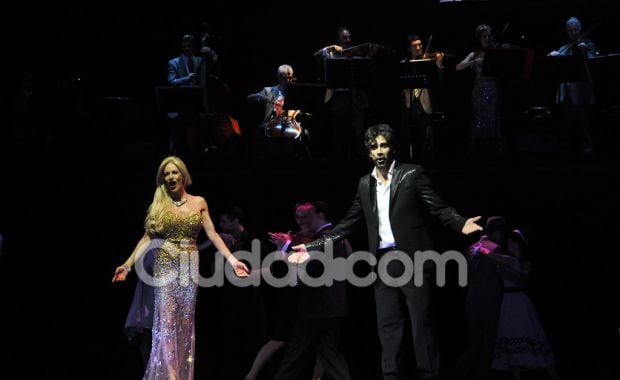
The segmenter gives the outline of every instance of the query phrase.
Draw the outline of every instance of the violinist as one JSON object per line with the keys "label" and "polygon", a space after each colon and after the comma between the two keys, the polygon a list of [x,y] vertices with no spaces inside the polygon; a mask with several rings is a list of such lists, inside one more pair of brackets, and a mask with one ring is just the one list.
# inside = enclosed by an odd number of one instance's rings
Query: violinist
{"label": "violinist", "polygon": [[581,159],[589,159],[592,153],[591,123],[592,111],[595,101],[591,78],[586,59],[599,55],[596,45],[587,39],[587,35],[583,33],[580,20],[575,17],[570,17],[565,24],[565,30],[569,43],[549,53],[549,57],[566,56],[576,56],[583,61],[585,75],[582,81],[560,83],[556,97],[556,103],[559,107],[561,139],[563,146],[567,153]]}
{"label": "violinist", "polygon": [[[401,157],[415,158],[421,161],[427,161],[432,159],[435,153],[435,145],[433,131],[433,114],[436,107],[435,88],[412,88],[410,89],[403,89],[401,97],[401,138],[406,142],[402,147]],[[438,78],[441,80],[443,76],[445,54],[442,52],[428,53],[428,45],[425,51],[422,41],[419,36],[413,34],[407,37],[407,48],[409,55],[403,62],[418,60],[429,59],[434,60],[438,71]]]}
{"label": "violinist", "polygon": [[475,31],[475,37],[480,46],[478,50],[469,53],[456,67],[457,71],[468,69],[472,70],[475,75],[471,101],[472,107],[472,119],[473,123],[470,136],[470,156],[474,159],[481,159],[488,163],[496,162],[503,154],[503,138],[501,120],[501,93],[498,78],[489,76],[483,76],[482,71],[485,53],[484,49],[493,48],[494,42],[491,26],[480,24]]}
{"label": "violinist", "polygon": [[595,44],[588,40],[586,36],[582,32],[582,28],[580,20],[575,17],[571,17],[566,21],[565,28],[566,33],[569,40],[568,44],[564,45],[556,51],[549,52],[549,56],[569,55],[580,54],[588,58],[598,55],[597,48]]}
{"label": "violinist", "polygon": [[[328,158],[339,160],[347,158],[366,158],[362,145],[362,138],[365,128],[367,111],[369,106],[368,96],[365,88],[328,88],[324,100],[329,128],[324,128],[330,132],[320,138],[326,146]],[[342,26],[336,30],[336,42],[317,50],[314,54],[322,73],[325,73],[326,61],[330,59],[342,59],[371,58],[376,52],[375,48],[354,49],[352,36],[348,27]]]}
{"label": "violinist", "polygon": [[407,43],[407,49],[410,54],[410,57],[406,58],[411,60],[424,59],[430,59],[435,60],[438,68],[443,69],[444,67],[443,61],[445,56],[444,52],[435,52],[429,53],[428,51],[429,45],[425,51],[422,41],[420,37],[414,34],[408,36]]}

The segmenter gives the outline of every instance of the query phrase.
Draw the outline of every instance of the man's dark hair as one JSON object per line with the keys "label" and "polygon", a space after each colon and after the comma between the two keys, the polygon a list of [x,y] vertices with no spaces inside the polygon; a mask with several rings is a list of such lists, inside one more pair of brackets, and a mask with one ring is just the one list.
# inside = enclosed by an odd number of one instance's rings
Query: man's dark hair
{"label": "man's dark hair", "polygon": [[323,213],[324,216],[326,220],[331,221],[331,209],[328,203],[324,201],[320,200],[315,201],[309,203],[314,207],[314,210],[318,213]]}
{"label": "man's dark hair", "polygon": [[383,136],[386,140],[390,147],[394,149],[396,146],[396,135],[393,129],[387,124],[380,124],[369,127],[364,134],[364,144],[367,152],[370,152],[372,144],[373,144],[378,136]]}
{"label": "man's dark hair", "polygon": [[408,46],[411,42],[418,40],[422,40],[421,39],[418,35],[414,34],[412,34],[407,37],[407,42]]}
{"label": "man's dark hair", "polygon": [[226,215],[229,220],[233,220],[236,219],[238,220],[240,224],[245,225],[245,215],[241,209],[239,207],[235,206],[231,206],[224,209],[220,212],[220,216],[222,215]]}
{"label": "man's dark hair", "polygon": [[318,201],[303,202],[299,203],[295,206],[295,210],[302,206],[311,206],[317,214],[318,213],[323,213],[324,216],[327,221],[331,221],[331,209],[328,203],[324,201],[320,200],[316,200]]}

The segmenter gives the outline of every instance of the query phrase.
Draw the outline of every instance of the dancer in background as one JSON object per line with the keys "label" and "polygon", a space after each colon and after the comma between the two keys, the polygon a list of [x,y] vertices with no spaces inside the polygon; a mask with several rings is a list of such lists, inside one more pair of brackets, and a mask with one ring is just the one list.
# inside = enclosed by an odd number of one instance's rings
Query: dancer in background
{"label": "dancer in background", "polygon": [[527,281],[532,269],[530,258],[529,242],[521,230],[512,230],[508,237],[507,244],[507,254],[501,254],[494,250],[487,252],[489,258],[498,263],[503,283],[503,293],[497,333],[494,357],[492,367],[495,370],[512,373],[513,379],[518,380],[523,378],[522,371],[530,369],[546,369],[552,380],[558,380],[559,376],[555,368],[555,359],[533,304],[526,292]]}

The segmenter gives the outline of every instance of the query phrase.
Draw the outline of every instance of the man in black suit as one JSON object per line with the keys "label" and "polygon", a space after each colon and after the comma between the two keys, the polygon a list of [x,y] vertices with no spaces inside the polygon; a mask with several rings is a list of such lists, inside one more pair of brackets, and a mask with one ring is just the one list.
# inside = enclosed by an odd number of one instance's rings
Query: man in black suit
{"label": "man in black suit", "polygon": [[[313,380],[318,379],[324,374],[335,380],[350,380],[351,378],[346,360],[338,347],[337,339],[339,335],[342,322],[347,314],[347,293],[346,282],[334,280],[331,285],[319,286],[309,286],[301,277],[298,287],[297,318],[290,335],[286,352],[274,380],[299,380],[309,360],[315,358],[311,353],[316,352],[317,358],[314,372]],[[317,239],[330,234],[333,226],[329,221],[329,206],[323,200],[298,204],[295,210],[295,217],[302,231],[311,231],[311,239]],[[327,273],[318,261],[310,261],[306,268],[305,274],[315,279]],[[346,258],[350,252],[350,246],[346,240],[342,240],[333,246],[333,258]]]}
{"label": "man in black suit", "polygon": [[[303,262],[309,258],[308,252],[321,248],[326,241],[339,242],[351,233],[354,227],[366,220],[368,235],[369,249],[379,259],[386,255],[393,255],[400,250],[413,259],[416,252],[430,250],[432,246],[427,224],[427,212],[439,219],[442,224],[464,234],[469,234],[483,229],[475,223],[480,217],[464,219],[436,193],[422,166],[395,162],[393,155],[395,151],[395,135],[391,127],[385,124],[369,127],[364,136],[365,147],[375,166],[372,172],[361,178],[356,196],[346,216],[330,233],[310,243],[293,247],[297,252],[288,259],[293,262]],[[416,358],[420,376],[424,379],[436,378],[439,373],[439,356],[430,313],[430,270],[418,272],[423,276],[422,286],[416,286],[411,278],[405,284],[398,286],[388,285],[381,276],[374,283],[378,330],[382,348],[382,371],[385,380],[405,380],[401,347],[405,328],[406,318],[410,319]]]}

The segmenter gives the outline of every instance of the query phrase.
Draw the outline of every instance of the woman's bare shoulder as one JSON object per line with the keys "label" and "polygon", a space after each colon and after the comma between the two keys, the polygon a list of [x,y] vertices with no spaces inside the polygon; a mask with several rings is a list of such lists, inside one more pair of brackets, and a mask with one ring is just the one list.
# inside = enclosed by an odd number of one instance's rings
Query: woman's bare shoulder
{"label": "woman's bare shoulder", "polygon": [[197,208],[199,208],[202,210],[207,208],[207,203],[204,197],[195,195],[187,194],[188,201]]}

